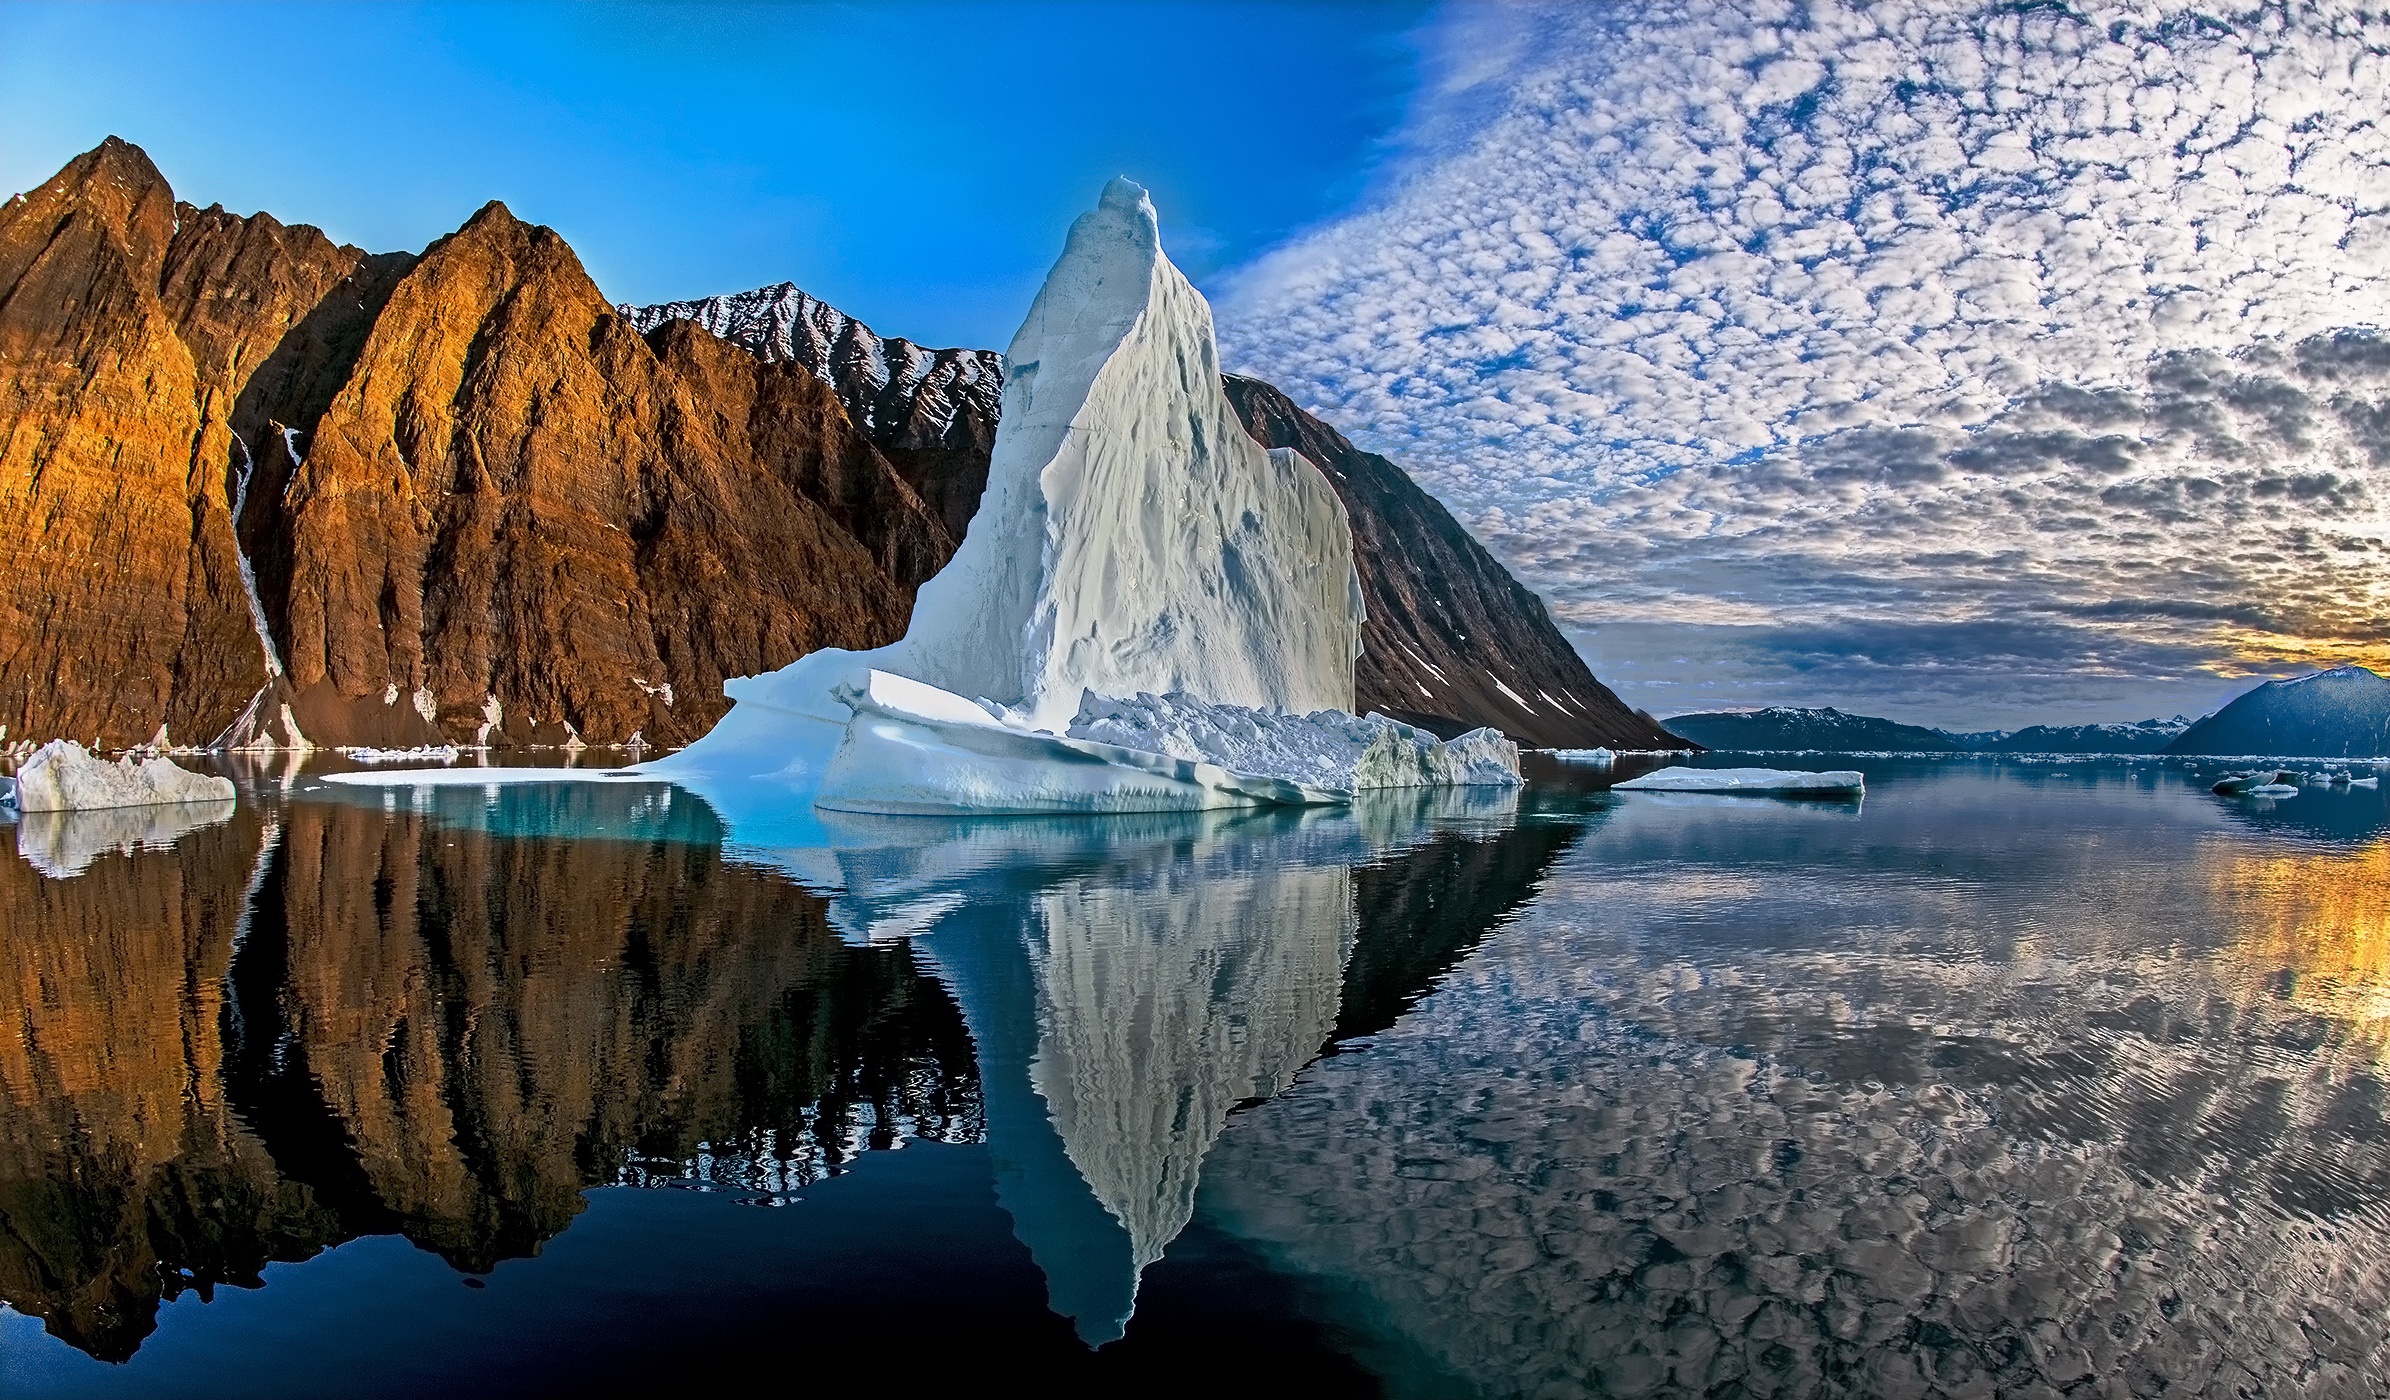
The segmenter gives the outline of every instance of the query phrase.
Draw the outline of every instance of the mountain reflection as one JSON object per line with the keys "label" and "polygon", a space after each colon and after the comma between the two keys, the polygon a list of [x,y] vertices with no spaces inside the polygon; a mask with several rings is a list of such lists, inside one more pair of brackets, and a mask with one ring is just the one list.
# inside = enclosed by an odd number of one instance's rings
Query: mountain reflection
{"label": "mountain reflection", "polygon": [[1403,799],[1348,812],[965,823],[839,818],[830,845],[779,851],[729,845],[712,809],[671,788],[598,786],[354,790],[135,823],[17,832],[21,860],[0,863],[0,1013],[18,1033],[0,1039],[0,1298],[93,1357],[127,1359],[184,1291],[259,1286],[267,1263],[304,1259],[359,1235],[395,1233],[472,1274],[533,1252],[570,1225],[593,1185],[689,1184],[775,1204],[868,1151],[915,1138],[988,1144],[999,1202],[1047,1278],[1050,1305],[1096,1344],[1121,1335],[1143,1273],[1187,1226],[1206,1158],[1235,1108],[1282,1092],[1331,1041],[1380,1030],[1526,896],[1580,827],[1515,823],[1509,801]]}
{"label": "mountain reflection", "polygon": [[[979,1104],[969,1043],[952,1005],[901,949],[854,949],[830,930],[821,899],[774,877],[723,862],[713,846],[676,840],[515,839],[411,810],[297,802],[263,822],[251,807],[164,850],[134,848],[59,881],[22,862],[0,866],[0,1013],[19,1034],[0,1039],[0,1297],[95,1357],[127,1358],[152,1328],[159,1301],[224,1283],[255,1287],[266,1262],[302,1258],[359,1234],[395,1231],[470,1272],[531,1251],[570,1222],[590,1184],[702,1173],[739,1190],[789,1189],[898,1134],[976,1139]],[[630,803],[626,794],[589,792],[570,800]]]}

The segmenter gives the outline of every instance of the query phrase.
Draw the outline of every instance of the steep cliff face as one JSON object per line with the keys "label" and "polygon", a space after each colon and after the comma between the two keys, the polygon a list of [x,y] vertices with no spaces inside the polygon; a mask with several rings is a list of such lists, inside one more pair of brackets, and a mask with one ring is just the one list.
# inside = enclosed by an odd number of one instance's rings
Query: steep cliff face
{"label": "steep cliff face", "polygon": [[0,721],[13,735],[97,737],[120,744],[148,740],[161,725],[204,737],[231,717],[264,677],[263,657],[241,586],[222,456],[230,404],[202,374],[158,291],[178,229],[173,195],[142,152],[114,139],[72,162],[44,187],[0,205],[0,521],[10,540],[10,566],[0,573]]}
{"label": "steep cliff face", "polygon": [[420,258],[337,246],[315,229],[180,204],[141,151],[113,139],[0,211],[0,521],[24,544],[0,591],[0,722],[18,736],[73,735],[119,746],[148,740],[166,723],[177,740],[286,743],[547,742],[686,741],[719,717],[722,677],[768,670],[821,646],[871,647],[901,633],[912,590],[952,553],[953,537],[822,378],[792,363],[762,363],[684,325],[644,337],[608,305],[560,238],[493,205]]}
{"label": "steep cliff face", "polygon": [[448,734],[494,743],[563,741],[567,724],[589,740],[687,741],[719,718],[721,677],[773,668],[821,646],[875,646],[901,631],[912,585],[952,551],[946,533],[848,418],[838,396],[804,371],[761,363],[689,328],[665,328],[652,345],[606,303],[561,238],[492,204],[431,250],[397,285],[307,443],[284,500],[290,571],[268,589],[268,612],[289,647],[289,683],[303,697],[327,686],[343,708],[428,711]]}

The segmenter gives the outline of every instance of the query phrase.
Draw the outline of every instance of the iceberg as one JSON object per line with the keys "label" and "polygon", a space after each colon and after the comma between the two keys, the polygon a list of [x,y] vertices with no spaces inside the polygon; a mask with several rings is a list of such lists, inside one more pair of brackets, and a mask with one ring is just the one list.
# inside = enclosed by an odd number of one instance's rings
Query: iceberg
{"label": "iceberg", "polygon": [[12,783],[0,795],[0,800],[22,812],[66,811],[192,802],[229,802],[236,792],[229,778],[193,773],[164,758],[128,756],[115,762],[93,754],[72,741],[57,740],[44,745],[20,766]]}
{"label": "iceberg", "polygon": [[821,650],[777,671],[724,683],[734,708],[698,743],[639,771],[693,785],[761,783],[829,810],[892,815],[1138,812],[1341,802],[1374,787],[1519,783],[1517,747],[1490,729],[1448,741],[1380,716],[1351,715],[1364,609],[1348,519],[1326,477],[1291,450],[1263,448],[1244,432],[1223,393],[1210,307],[1162,253],[1155,210],[1142,187],[1116,178],[1079,220],[1011,345],[987,488],[955,558],[921,588],[906,636],[874,651]]}
{"label": "iceberg", "polygon": [[1855,798],[1864,795],[1864,775],[1851,769],[1819,772],[1757,768],[1700,769],[1684,767],[1668,767],[1613,785],[1613,790],[1715,793],[1735,795]]}

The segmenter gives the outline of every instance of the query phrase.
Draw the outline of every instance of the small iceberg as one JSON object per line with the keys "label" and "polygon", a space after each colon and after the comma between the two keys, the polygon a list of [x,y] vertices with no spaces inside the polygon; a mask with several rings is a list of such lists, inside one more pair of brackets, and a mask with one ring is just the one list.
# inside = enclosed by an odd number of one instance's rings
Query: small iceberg
{"label": "small iceberg", "polygon": [[1756,796],[1854,798],[1864,795],[1864,775],[1851,769],[1820,772],[1758,768],[1699,769],[1674,765],[1613,785],[1613,790],[1710,793]]}
{"label": "small iceberg", "polygon": [[2379,776],[2370,776],[2362,778],[2350,778],[2348,785],[2354,788],[2361,788],[2374,789],[2379,787]]}
{"label": "small iceberg", "polygon": [[0,802],[26,813],[146,806],[175,803],[232,801],[236,792],[230,779],[192,772],[164,758],[128,756],[115,762],[95,755],[72,741],[55,740],[36,751],[19,769],[13,781],[0,794]]}
{"label": "small iceberg", "polygon": [[434,746],[420,746],[400,749],[353,746],[336,748],[335,752],[352,761],[362,764],[375,764],[403,762],[455,763],[461,755],[461,750],[453,744]]}
{"label": "small iceberg", "polygon": [[2213,785],[2212,792],[2222,796],[2246,796],[2285,797],[2298,795],[2299,788],[2294,785],[2297,775],[2287,771],[2271,770],[2257,773],[2228,775]]}
{"label": "small iceberg", "polygon": [[1581,763],[1599,767],[1610,767],[1615,765],[1618,755],[1615,751],[1606,747],[1589,748],[1571,748],[1555,749],[1550,751],[1552,757],[1563,762]]}

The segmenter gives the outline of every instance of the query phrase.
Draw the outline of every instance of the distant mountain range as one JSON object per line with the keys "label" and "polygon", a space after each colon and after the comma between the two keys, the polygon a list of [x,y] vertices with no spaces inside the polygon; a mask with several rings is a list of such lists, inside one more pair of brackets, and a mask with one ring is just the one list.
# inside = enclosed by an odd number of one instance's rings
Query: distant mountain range
{"label": "distant mountain range", "polygon": [[[182,203],[139,148],[112,137],[0,209],[0,517],[13,549],[0,581],[0,740],[71,737],[119,748],[156,739],[233,745],[687,743],[721,717],[723,678],[773,670],[821,647],[870,648],[903,634],[917,587],[949,560],[976,512],[1002,405],[1002,357],[887,338],[791,285],[644,308],[609,304],[561,236],[492,203],[420,254],[339,247],[315,228]],[[1597,681],[1536,599],[1394,464],[1351,444],[1266,384],[1232,378],[1226,386],[1248,432],[1268,445],[1294,447],[1333,484],[1348,511],[1367,608],[1357,702],[1442,733],[1493,724],[1528,746],[1668,747],[1671,738]]]}
{"label": "distant mountain range", "polygon": [[1682,714],[1663,721],[1671,732],[1710,749],[1750,751],[2178,754],[2227,756],[2390,757],[2390,681],[2357,665],[2261,684],[2205,718],[2066,726],[2034,726],[2015,731],[1956,732],[1847,713],[1833,708],[1770,707],[1757,710]]}
{"label": "distant mountain range", "polygon": [[1961,732],[1903,724],[1881,718],[1848,714],[1833,708],[1771,707],[1753,711],[1685,714],[1663,721],[1671,732],[1711,749],[1759,751],[1970,753],[2105,753],[2138,754],[2162,752],[2192,725],[2188,718],[2071,726],[2034,726],[2017,731]]}

